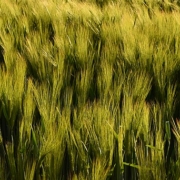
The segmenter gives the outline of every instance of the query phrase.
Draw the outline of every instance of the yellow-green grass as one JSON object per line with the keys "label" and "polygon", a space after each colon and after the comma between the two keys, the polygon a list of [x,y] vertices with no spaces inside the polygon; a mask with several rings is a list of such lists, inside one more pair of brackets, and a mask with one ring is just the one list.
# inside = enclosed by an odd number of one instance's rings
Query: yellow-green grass
{"label": "yellow-green grass", "polygon": [[180,33],[179,6],[178,2],[162,1],[124,1],[100,1],[78,1],[44,0],[36,1],[24,0],[2,1],[0,3],[0,125],[0,179],[30,180],[37,179],[68,180],[135,179],[180,179],[179,169],[178,171],[180,154],[179,135],[179,122],[180,116],[179,109],[180,87],[179,83],[180,67],[180,55],[179,51]]}

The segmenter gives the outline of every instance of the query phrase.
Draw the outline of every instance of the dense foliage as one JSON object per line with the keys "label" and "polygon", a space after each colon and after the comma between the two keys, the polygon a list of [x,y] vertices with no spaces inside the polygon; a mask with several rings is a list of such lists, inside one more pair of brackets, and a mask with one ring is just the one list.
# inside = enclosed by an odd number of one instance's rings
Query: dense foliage
{"label": "dense foliage", "polygon": [[0,154],[0,179],[9,180],[92,180],[124,180],[148,179],[162,180],[169,179],[178,180],[180,176],[180,120],[180,78],[180,9],[178,1],[134,0],[89,0],[85,1],[39,0],[0,0],[0,7]]}

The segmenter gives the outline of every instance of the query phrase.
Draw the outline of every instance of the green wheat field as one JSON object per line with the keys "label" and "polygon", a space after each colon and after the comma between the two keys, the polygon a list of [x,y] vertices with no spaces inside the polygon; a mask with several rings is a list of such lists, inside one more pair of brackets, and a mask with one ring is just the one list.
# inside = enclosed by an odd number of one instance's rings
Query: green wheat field
{"label": "green wheat field", "polygon": [[174,0],[0,0],[0,7],[0,180],[180,180],[180,0]]}

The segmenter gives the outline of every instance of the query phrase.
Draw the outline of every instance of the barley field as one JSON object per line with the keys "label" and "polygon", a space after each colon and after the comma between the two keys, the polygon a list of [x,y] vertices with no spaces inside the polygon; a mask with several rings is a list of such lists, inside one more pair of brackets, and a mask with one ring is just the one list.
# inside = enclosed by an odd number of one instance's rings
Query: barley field
{"label": "barley field", "polygon": [[180,4],[179,0],[72,0],[0,0],[0,7],[0,180],[7,180],[180,180],[180,46]]}

